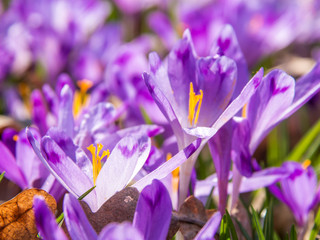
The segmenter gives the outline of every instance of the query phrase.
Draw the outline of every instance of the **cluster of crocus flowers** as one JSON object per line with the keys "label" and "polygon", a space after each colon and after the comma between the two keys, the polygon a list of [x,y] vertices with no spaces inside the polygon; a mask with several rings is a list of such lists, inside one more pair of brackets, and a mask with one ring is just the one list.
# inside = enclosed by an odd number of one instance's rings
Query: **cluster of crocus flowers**
{"label": "cluster of crocus flowers", "polygon": [[[300,229],[299,238],[307,227],[309,214],[320,201],[316,173],[307,159],[303,164],[282,158],[278,167],[261,164],[265,160],[254,155],[264,139],[275,126],[290,116],[320,91],[320,64],[316,63],[308,73],[296,80],[282,69],[256,68],[263,56],[270,55],[270,63],[277,57],[269,54],[296,41],[314,41],[320,39],[320,34],[300,26],[311,27],[306,12],[316,22],[320,17],[319,4],[314,0],[303,3],[299,0],[287,1],[274,0],[248,3],[242,0],[204,1],[115,0],[112,5],[102,0],[55,0],[45,3],[40,0],[11,0],[7,7],[0,4],[0,81],[4,81],[0,92],[11,116],[19,121],[17,130],[7,128],[1,133],[0,150],[0,172],[5,171],[5,177],[23,189],[34,187],[42,188],[63,202],[63,210],[68,237],[58,225],[42,198],[34,198],[34,210],[39,236],[48,239],[167,239],[173,210],[180,214],[189,194],[193,194],[208,206],[212,200],[210,195],[218,195],[215,213],[209,216],[210,211],[205,212],[207,222],[194,219],[177,219],[201,226],[193,239],[213,239],[226,212],[237,207],[239,194],[265,187],[277,198],[289,207]],[[95,214],[128,186],[139,190],[138,202],[131,222],[108,224],[96,233],[78,200],[84,201],[83,206],[88,205],[90,214]],[[197,164],[200,153],[208,143],[208,160],[213,162],[214,173],[201,181],[203,159]],[[313,56],[320,59],[316,49],[312,49]],[[16,84],[19,90],[5,88]],[[141,20],[148,20],[141,28]],[[299,36],[302,31],[306,37]]]}

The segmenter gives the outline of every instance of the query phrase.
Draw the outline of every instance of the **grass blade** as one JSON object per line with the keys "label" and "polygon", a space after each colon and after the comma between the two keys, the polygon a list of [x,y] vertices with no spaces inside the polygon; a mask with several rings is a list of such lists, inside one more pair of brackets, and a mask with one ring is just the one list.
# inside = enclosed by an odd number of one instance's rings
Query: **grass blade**
{"label": "grass blade", "polygon": [[303,156],[309,147],[313,142],[320,132],[320,119],[303,137],[294,148],[291,152],[285,159],[297,161],[301,160]]}
{"label": "grass blade", "polygon": [[232,220],[227,210],[226,211],[226,217],[229,229],[233,240],[238,240],[237,234]]}
{"label": "grass blade", "polygon": [[5,174],[5,170],[0,176],[0,183],[4,177]]}
{"label": "grass blade", "polygon": [[251,205],[251,209],[253,220],[253,225],[256,230],[258,237],[259,240],[265,240],[265,239],[261,226],[259,222],[259,219],[257,214],[253,207]]}

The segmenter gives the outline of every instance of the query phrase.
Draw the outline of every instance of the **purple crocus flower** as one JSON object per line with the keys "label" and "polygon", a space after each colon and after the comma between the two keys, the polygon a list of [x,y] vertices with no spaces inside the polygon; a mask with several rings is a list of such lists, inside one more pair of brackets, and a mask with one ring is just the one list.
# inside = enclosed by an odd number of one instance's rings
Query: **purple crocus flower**
{"label": "purple crocus flower", "polygon": [[[251,158],[255,150],[266,135],[281,121],[287,118],[298,109],[315,94],[320,90],[320,66],[318,63],[312,71],[295,82],[293,78],[280,70],[274,70],[265,76],[261,84],[246,106],[243,109],[242,118],[235,117],[229,125],[227,130],[222,130],[231,134],[221,133],[224,139],[223,142],[224,147],[219,148],[213,155],[214,159],[224,166],[224,178],[219,179],[225,186],[228,181],[228,173],[230,165],[230,159],[232,159],[235,165],[233,177],[234,186],[233,187],[233,206],[238,196],[242,176],[250,177],[255,169]],[[221,141],[218,137],[219,133],[210,142],[211,150],[217,147]],[[226,187],[220,188],[223,193],[222,197],[226,200]],[[226,202],[223,199],[224,207]]]}
{"label": "purple crocus flower", "polygon": [[[196,139],[196,137],[209,138],[213,136],[232,116],[236,114],[249,99],[259,85],[262,77],[262,70],[260,70],[244,88],[240,95],[231,103],[232,95],[236,84],[237,70],[235,62],[227,57],[221,56],[202,58],[198,58],[195,53],[189,32],[186,31],[183,38],[170,53],[165,62],[163,64],[155,53],[150,54],[149,58],[151,74],[144,73],[144,78],[148,87],[150,92],[161,110],[169,122],[177,139],[179,150],[183,149]],[[180,197],[179,201],[182,202],[187,195],[190,176],[197,154],[196,154],[180,167]],[[207,142],[202,141],[202,146]],[[200,153],[201,147],[198,150]]]}
{"label": "purple crocus flower", "polygon": [[[0,141],[0,151],[2,158],[0,162],[0,171],[6,171],[5,177],[17,184],[21,189],[32,188],[40,188],[45,190],[58,199],[62,196],[63,190],[61,186],[54,178],[41,162],[40,160],[34,152],[32,146],[29,144],[25,130],[18,132],[8,129],[7,128],[2,137],[3,141]],[[31,127],[30,130],[36,139],[40,139],[39,131]],[[9,139],[10,135],[12,139]]]}
{"label": "purple crocus flower", "polygon": [[291,210],[299,226],[304,227],[308,220],[308,215],[311,210],[319,203],[320,197],[320,192],[317,186],[317,178],[316,174],[313,169],[310,165],[310,160],[307,160],[302,164],[295,162],[286,162],[281,166],[289,172],[288,176],[280,181],[280,187],[274,185],[269,188],[272,193],[279,199],[287,205]]}
{"label": "purple crocus flower", "polygon": [[[47,135],[42,138],[40,145],[34,138],[31,132],[27,131],[29,140],[37,155],[43,163],[64,187],[75,196],[79,197],[94,186],[96,187],[84,200],[87,202],[93,212],[96,212],[106,200],[110,198],[113,194],[122,189],[131,181],[141,168],[148,157],[151,145],[151,141],[149,137],[145,135],[141,135],[137,137],[129,136],[122,138],[109,153],[105,150],[101,153],[103,145],[98,143],[97,148],[91,145],[88,149],[92,155],[92,163],[84,151],[84,150],[74,144],[71,138],[67,136],[64,132],[54,128],[49,131]],[[102,165],[101,160],[107,156],[108,160]]]}

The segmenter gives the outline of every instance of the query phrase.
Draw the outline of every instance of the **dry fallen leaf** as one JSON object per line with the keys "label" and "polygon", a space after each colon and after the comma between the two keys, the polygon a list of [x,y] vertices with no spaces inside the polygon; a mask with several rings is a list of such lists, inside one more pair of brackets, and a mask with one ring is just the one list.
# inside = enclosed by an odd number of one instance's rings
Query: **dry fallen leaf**
{"label": "dry fallen leaf", "polygon": [[189,196],[184,202],[181,206],[178,214],[177,215],[178,219],[180,223],[180,230],[183,235],[185,240],[193,239],[200,230],[205,224],[208,220],[207,215],[210,216],[212,213],[207,212],[201,201],[196,198],[193,196]]}
{"label": "dry fallen leaf", "polygon": [[104,203],[100,209],[95,213],[93,213],[85,202],[81,201],[81,204],[86,214],[88,219],[93,227],[97,233],[100,233],[103,228],[108,224],[112,222],[119,222],[128,221],[132,222],[134,216],[135,210],[139,196],[139,192],[136,188],[128,187],[117,193]]}
{"label": "dry fallen leaf", "polygon": [[37,189],[29,189],[25,190],[12,199],[0,205],[0,239],[6,240],[17,239],[37,239],[37,229],[35,223],[34,213],[32,208],[33,206],[33,199],[35,195],[43,196],[48,206],[52,212],[56,212],[57,205],[55,199],[49,194],[43,190]]}

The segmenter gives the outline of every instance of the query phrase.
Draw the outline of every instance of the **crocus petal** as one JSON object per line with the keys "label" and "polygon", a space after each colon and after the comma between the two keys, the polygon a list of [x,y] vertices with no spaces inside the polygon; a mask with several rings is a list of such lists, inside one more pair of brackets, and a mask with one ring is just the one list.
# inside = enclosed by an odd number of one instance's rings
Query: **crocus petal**
{"label": "crocus petal", "polygon": [[[280,200],[284,201],[289,207],[292,211],[299,225],[302,226],[306,224],[308,217],[309,212],[315,205],[314,199],[316,199],[317,195],[317,178],[315,173],[311,166],[305,169],[300,163],[294,162],[286,162],[281,166],[289,172],[289,175],[281,180],[281,189]],[[278,197],[278,192],[273,190],[277,187],[275,186],[269,190]]]}
{"label": "crocus petal", "polygon": [[86,153],[82,149],[75,145],[73,141],[64,131],[57,128],[50,128],[47,133],[47,137],[48,136],[56,142],[64,152],[72,161],[76,163],[79,168],[91,179],[93,179],[92,177],[93,173],[92,168],[92,164],[91,160],[87,157]]}
{"label": "crocus petal", "polygon": [[[28,187],[41,187],[42,183],[44,182],[46,178],[49,174],[48,170],[45,167],[35,153],[27,138],[27,135],[25,131],[20,131],[18,139],[16,145],[16,161],[19,167],[23,172],[28,182]],[[30,129],[36,138],[36,139],[40,139],[40,134],[35,129],[31,128]],[[33,185],[35,180],[39,180],[39,185],[35,186]]]}
{"label": "crocus petal", "polygon": [[[170,80],[171,87],[174,92],[173,94],[177,105],[180,108],[175,108],[175,110],[183,111],[188,112],[189,93],[190,83],[192,82],[195,87],[196,85],[196,54],[193,45],[190,32],[187,28],[184,33],[182,39],[178,43],[170,52],[168,56],[168,63],[167,67]],[[178,114],[179,116],[188,115],[181,112]],[[162,89],[162,91],[169,90],[168,88],[166,89]],[[200,89],[195,89],[196,92]]]}
{"label": "crocus petal", "polygon": [[196,127],[194,128],[183,128],[184,132],[185,132],[190,135],[200,138],[209,138],[213,136],[217,131],[216,129],[211,127],[212,128],[206,127]]}
{"label": "crocus petal", "polygon": [[90,224],[79,202],[76,198],[69,194],[66,194],[64,200],[63,206],[63,210],[65,218],[67,228],[72,239],[86,239],[90,240],[93,239],[97,239],[97,235],[95,231]]}
{"label": "crocus petal", "polygon": [[109,224],[105,227],[103,229],[99,235],[99,240],[112,239],[131,240],[142,240],[144,239],[142,234],[128,222],[124,222],[122,223],[111,223]]}
{"label": "crocus petal", "polygon": [[32,118],[33,122],[37,125],[42,136],[43,135],[46,133],[46,132],[48,128],[47,121],[46,119],[47,113],[43,99],[40,90],[37,89],[32,92],[31,96],[32,114]]}
{"label": "crocus petal", "polygon": [[263,75],[263,69],[261,68],[252,78],[247,84],[236,99],[230,103],[230,104],[226,109],[220,116],[216,122],[214,123],[212,127],[218,130],[236,114],[246,103],[248,103],[251,97],[256,91],[260,84],[261,84]]}
{"label": "crocus petal", "polygon": [[1,136],[3,144],[10,150],[12,154],[15,154],[16,152],[16,141],[14,140],[14,136],[18,134],[17,130],[16,130],[13,128],[8,127],[4,129]]}
{"label": "crocus petal", "polygon": [[79,131],[75,137],[75,141],[79,146],[84,148],[88,147],[91,143],[101,143],[106,134],[113,132],[115,128],[113,123],[119,116],[116,110],[112,104],[108,103],[99,103],[92,108],[84,115],[82,120],[80,124]]}
{"label": "crocus petal", "polygon": [[[205,204],[210,193],[212,189],[218,185],[218,181],[217,174],[212,174],[205,179],[203,180],[197,180],[195,184],[194,192],[194,196],[198,199],[202,201],[203,204]],[[231,175],[232,174],[229,174],[229,180]]]}
{"label": "crocus petal", "polygon": [[0,162],[0,170],[1,172],[5,171],[5,177],[16,183],[18,185],[23,189],[29,186],[26,179],[23,173],[20,169],[16,162],[14,157],[8,148],[0,141],[0,154],[2,159]]}
{"label": "crocus petal", "polygon": [[210,151],[214,164],[218,178],[219,200],[219,211],[223,214],[225,210],[227,202],[227,191],[228,179],[231,163],[231,149],[232,145],[231,138],[232,140],[233,126],[230,121],[220,129],[215,136],[212,137],[208,142],[209,147]]}
{"label": "crocus petal", "polygon": [[44,84],[42,88],[43,93],[47,103],[49,111],[53,113],[56,116],[58,116],[59,103],[58,98],[55,92],[48,84]]}
{"label": "crocus petal", "polygon": [[[171,103],[173,102],[169,102],[167,98],[163,93],[158,87],[153,77],[153,76],[150,75],[144,72],[143,76],[150,93],[154,99],[161,111],[167,119],[173,130],[174,131],[178,133],[175,133],[180,135],[182,134],[181,130],[181,126],[173,109]],[[155,56],[157,54],[153,53],[155,54],[150,54],[149,58],[150,60],[151,56]]]}
{"label": "crocus petal", "polygon": [[139,198],[136,209],[133,222],[133,226],[139,230],[144,236],[144,240],[160,239],[166,239],[171,219],[171,215],[172,207],[171,200],[168,192],[166,188],[160,181],[155,179],[153,180],[151,185],[146,186],[142,191]]}
{"label": "crocus petal", "polygon": [[218,37],[217,41],[213,43],[212,50],[212,55],[217,54],[226,56],[232,59],[236,62],[237,66],[237,81],[233,95],[233,99],[238,96],[242,89],[246,85],[249,78],[248,68],[247,63],[239,45],[236,35],[231,25],[227,24],[222,28],[221,32]]}
{"label": "crocus petal", "polygon": [[73,108],[73,93],[71,89],[67,83],[61,90],[60,103],[59,109],[58,124],[59,129],[65,131],[68,136],[72,138],[73,136],[74,127]]}
{"label": "crocus petal", "polygon": [[295,87],[295,95],[292,103],[291,106],[284,111],[281,117],[281,119],[288,117],[296,111],[313,96],[319,91],[320,87],[320,63],[317,63],[314,67],[309,73],[297,80]]}
{"label": "crocus petal", "polygon": [[163,164],[152,172],[147,175],[134,184],[133,183],[133,187],[136,187],[140,192],[143,188],[151,183],[153,179],[162,179],[164,178],[188,159],[197,149],[201,149],[205,143],[205,142],[200,139],[197,139],[194,141],[189,145]]}
{"label": "crocus petal", "polygon": [[[285,178],[289,175],[289,172],[285,169],[282,167],[278,167],[280,168],[270,168],[259,171],[253,173],[251,177],[247,178],[245,177],[243,178],[241,183],[240,190],[241,193],[253,191],[257,190],[257,189],[272,185],[273,184]],[[231,190],[231,187],[230,189],[227,190]]]}
{"label": "crocus petal", "polygon": [[221,214],[220,212],[216,212],[208,221],[205,225],[196,236],[194,239],[197,240],[203,240],[214,239],[214,236],[218,229],[221,221]]}
{"label": "crocus petal", "polygon": [[119,130],[114,133],[106,135],[101,141],[101,143],[105,146],[111,151],[119,141],[123,138],[127,136],[134,136],[138,138],[142,137],[143,136],[153,137],[163,132],[164,130],[161,126],[153,125],[139,125],[137,126],[131,127]]}
{"label": "crocus petal", "polygon": [[236,76],[237,72],[237,68],[235,62],[227,57],[223,56],[214,58],[213,57],[201,58],[197,61],[197,66],[198,86],[199,90],[194,90],[196,91],[203,90],[203,97],[201,107],[199,114],[198,126],[211,126],[217,119],[226,108],[230,102],[235,88],[237,79]]}
{"label": "crocus petal", "polygon": [[45,201],[42,197],[36,196],[34,199],[34,207],[35,219],[38,231],[39,231],[41,238],[48,240],[66,240],[68,239],[62,229],[57,225],[56,220],[52,213],[47,206]]}
{"label": "crocus petal", "polygon": [[138,139],[131,137],[126,137],[119,141],[119,142],[112,151],[111,154],[102,168],[97,178],[96,185],[96,191],[98,195],[98,208],[108,199],[114,194],[124,188],[132,179],[136,173],[140,170],[147,158],[149,154],[151,146],[151,139],[145,136]]}
{"label": "crocus petal", "polygon": [[249,102],[247,108],[247,118],[249,119],[252,132],[252,138],[250,144],[250,150],[252,154],[257,146],[262,140],[273,126],[279,121],[282,113],[291,105],[294,96],[295,80],[284,72],[280,70],[273,70],[265,76],[262,83],[256,92],[252,97]]}
{"label": "crocus petal", "polygon": [[246,177],[250,177],[253,171],[252,165],[251,162],[251,154],[249,148],[249,146],[251,138],[251,131],[248,119],[244,118],[234,117],[233,120],[234,126],[234,131],[232,137],[232,148],[231,155],[232,159],[236,166],[238,170],[242,175]]}
{"label": "crocus petal", "polygon": [[[91,188],[93,187],[93,182],[63,151],[56,143],[55,141],[48,136],[44,136],[41,142],[41,149],[45,158],[44,163],[51,172],[68,191],[73,193],[75,196],[79,197]],[[88,195],[83,199],[89,204],[90,208],[96,209],[96,194],[94,190]]]}

